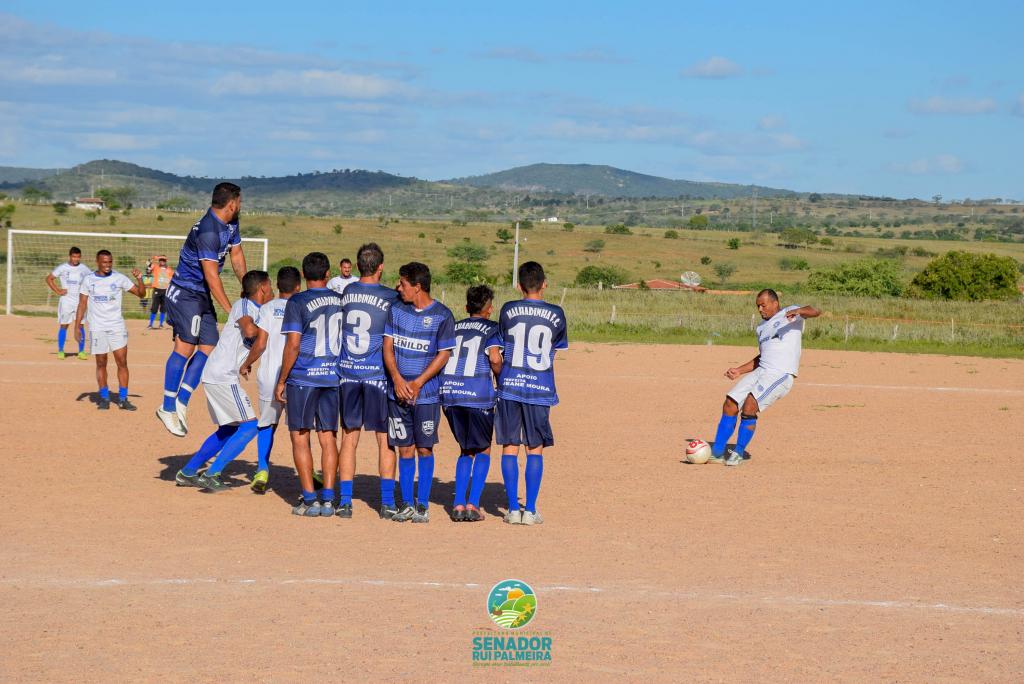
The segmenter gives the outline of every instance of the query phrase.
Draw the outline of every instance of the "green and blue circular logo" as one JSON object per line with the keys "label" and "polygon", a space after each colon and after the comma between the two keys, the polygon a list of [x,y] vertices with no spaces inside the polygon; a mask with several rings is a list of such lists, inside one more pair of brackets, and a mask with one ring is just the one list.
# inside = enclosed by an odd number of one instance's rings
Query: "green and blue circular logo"
{"label": "green and blue circular logo", "polygon": [[523,627],[533,619],[536,613],[537,605],[537,599],[534,590],[526,583],[520,580],[508,579],[495,584],[488,596],[488,613],[492,621],[502,628],[515,629]]}

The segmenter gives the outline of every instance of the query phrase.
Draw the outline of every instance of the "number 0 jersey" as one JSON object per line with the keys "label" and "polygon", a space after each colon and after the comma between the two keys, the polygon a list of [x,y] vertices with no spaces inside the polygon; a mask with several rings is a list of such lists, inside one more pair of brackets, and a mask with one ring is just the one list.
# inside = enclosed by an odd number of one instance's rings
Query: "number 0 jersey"
{"label": "number 0 jersey", "polygon": [[217,261],[219,274],[222,269],[227,255],[231,248],[241,244],[238,222],[227,224],[221,222],[211,208],[191,229],[180,251],[178,267],[172,278],[171,283],[181,288],[200,292],[209,291],[201,265],[201,261]]}
{"label": "number 0 jersey", "polygon": [[342,328],[343,340],[339,364],[339,375],[343,381],[364,380],[386,380],[382,356],[383,337],[389,310],[400,299],[397,291],[382,285],[355,282],[347,285],[342,296],[344,315]]}
{"label": "number 0 jersey", "polygon": [[567,328],[564,312],[561,307],[541,300],[524,299],[507,303],[502,307],[498,321],[498,341],[503,350],[503,365],[498,382],[498,398],[529,404],[553,406],[558,403],[553,367],[555,351],[568,348]]}
{"label": "number 0 jersey", "polygon": [[471,317],[455,323],[455,347],[449,360],[440,376],[441,390],[441,401],[444,406],[462,406],[487,409],[493,408],[495,401],[495,392],[488,355],[488,351],[492,348],[501,346],[497,338],[498,323],[481,317]]}
{"label": "number 0 jersey", "polygon": [[341,343],[341,330],[342,312],[341,298],[335,291],[325,288],[315,288],[303,291],[289,298],[286,305],[281,328],[281,334],[297,333],[301,335],[299,352],[286,382],[293,385],[323,387],[338,385],[337,366]]}

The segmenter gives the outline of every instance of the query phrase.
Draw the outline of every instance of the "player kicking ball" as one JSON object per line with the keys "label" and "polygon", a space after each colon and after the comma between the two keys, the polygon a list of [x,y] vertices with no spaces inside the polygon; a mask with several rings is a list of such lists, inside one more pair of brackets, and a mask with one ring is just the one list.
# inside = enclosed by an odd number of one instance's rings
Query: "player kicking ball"
{"label": "player kicking ball", "polygon": [[[568,349],[567,326],[564,312],[561,307],[543,301],[543,293],[547,285],[543,266],[532,261],[521,265],[518,272],[518,284],[524,299],[505,303],[501,310],[498,321],[498,340],[503,350],[503,361],[498,383],[498,397],[495,420],[496,441],[502,446],[502,471],[508,502],[508,511],[503,519],[507,524],[540,525],[544,520],[536,509],[543,472],[543,450],[555,444],[549,417],[551,407],[558,404],[553,367],[556,350]],[[526,509],[521,511],[518,499],[518,453],[521,445],[526,447],[527,461],[525,470]]]}
{"label": "player kicking ball", "polygon": [[128,400],[129,369],[127,363],[127,352],[128,334],[122,311],[122,293],[127,290],[141,299],[145,294],[145,287],[141,280],[142,274],[137,268],[132,270],[135,283],[124,275],[112,269],[113,258],[110,251],[100,250],[96,256],[97,270],[86,275],[82,280],[73,330],[76,341],[83,343],[82,319],[87,313],[91,344],[91,350],[96,362],[96,375],[99,391],[98,410],[108,410],[111,402],[107,382],[108,353],[113,355],[117,369],[119,389],[117,406],[122,410],[135,411],[136,407]]}
{"label": "player kicking ball", "polygon": [[[759,412],[766,409],[789,392],[797,375],[801,353],[804,319],[818,317],[821,312],[812,306],[789,306],[782,309],[777,294],[773,289],[764,289],[757,295],[756,306],[763,321],[756,329],[760,354],[741,366],[728,369],[725,374],[730,380],[740,379],[727,394],[718,426],[709,462],[723,463],[727,466],[738,466],[743,462],[745,451],[754,436]],[[736,427],[739,418],[739,430],[735,447],[726,453],[727,443]]]}
{"label": "player kicking ball", "polygon": [[[437,431],[440,415],[438,375],[448,362],[455,345],[454,332],[454,317],[450,310],[430,296],[431,276],[428,266],[418,262],[410,262],[400,268],[399,293],[403,302],[391,305],[384,331],[383,359],[391,380],[388,408],[389,414],[389,444],[399,452],[399,481],[403,502],[391,520],[400,522],[429,523],[429,502],[434,470],[433,448],[437,441]],[[417,456],[419,474],[418,485],[413,486],[417,471]]]}
{"label": "player kicking ball", "polygon": [[[57,339],[59,360],[65,358],[64,350],[66,342],[68,326],[75,320],[79,301],[80,287],[85,277],[89,275],[92,271],[89,267],[81,263],[82,254],[80,248],[74,246],[70,248],[67,261],[57,266],[46,278],[46,285],[61,298],[58,301],[58,322],[59,326]],[[75,336],[78,341],[78,358],[83,360],[87,358],[85,351],[85,335]]]}
{"label": "player kicking ball", "polygon": [[276,431],[286,406],[274,397],[280,374],[285,338],[281,331],[287,301],[301,290],[301,275],[297,268],[286,266],[278,270],[277,281],[279,296],[261,307],[256,338],[248,355],[238,371],[241,376],[248,378],[252,365],[260,359],[260,365],[256,375],[260,404],[257,437],[258,467],[251,484],[252,491],[259,494],[265,493],[269,485],[269,457],[273,448]]}
{"label": "player kicking ball", "polygon": [[498,324],[490,319],[493,309],[494,292],[484,284],[468,288],[466,295],[466,311],[469,317],[455,324],[455,348],[440,377],[442,406],[450,428],[460,448],[460,453],[456,465],[454,504],[451,518],[455,522],[476,522],[485,519],[479,506],[490,465],[490,448],[493,436],[495,393],[492,377],[500,373],[502,362],[497,334]]}
{"label": "player kicking ball", "polygon": [[[232,306],[226,323],[217,343],[205,365],[201,380],[206,397],[211,418],[218,427],[206,440],[189,462],[176,474],[175,481],[178,486],[198,487],[213,492],[223,491],[229,486],[220,479],[224,468],[241,453],[257,433],[257,421],[250,401],[239,380],[239,368],[257,334],[261,306],[274,297],[267,272],[254,270],[245,274],[242,281],[243,289],[242,297]],[[198,470],[216,455],[214,462],[202,474]]]}

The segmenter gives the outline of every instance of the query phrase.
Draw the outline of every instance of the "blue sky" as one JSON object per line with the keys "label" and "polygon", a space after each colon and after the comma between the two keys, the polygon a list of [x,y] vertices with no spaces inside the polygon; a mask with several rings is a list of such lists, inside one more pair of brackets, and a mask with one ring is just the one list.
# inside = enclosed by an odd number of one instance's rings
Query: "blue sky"
{"label": "blue sky", "polygon": [[493,171],[534,162],[605,164],[675,178],[763,184],[794,189],[925,197],[1023,197],[1019,167],[1024,149],[1024,52],[1020,3],[690,3],[666,2],[370,3],[161,3],[7,1],[0,23],[0,165],[67,166],[97,158],[118,158],[179,173],[216,176],[271,175],[337,168],[377,169],[434,180]]}

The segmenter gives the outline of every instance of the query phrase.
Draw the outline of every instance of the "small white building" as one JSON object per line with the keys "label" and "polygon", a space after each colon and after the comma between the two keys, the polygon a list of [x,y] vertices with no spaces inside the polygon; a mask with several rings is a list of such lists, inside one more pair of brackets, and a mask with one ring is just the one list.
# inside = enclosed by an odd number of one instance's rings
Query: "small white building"
{"label": "small white building", "polygon": [[105,205],[103,200],[99,198],[88,197],[86,198],[77,198],[74,203],[75,208],[85,210],[92,210],[96,211],[104,209]]}
{"label": "small white building", "polygon": [[548,217],[546,218],[540,219],[540,222],[545,223],[559,223],[559,218],[557,217]]}

